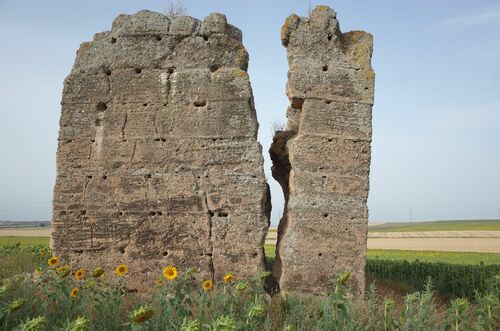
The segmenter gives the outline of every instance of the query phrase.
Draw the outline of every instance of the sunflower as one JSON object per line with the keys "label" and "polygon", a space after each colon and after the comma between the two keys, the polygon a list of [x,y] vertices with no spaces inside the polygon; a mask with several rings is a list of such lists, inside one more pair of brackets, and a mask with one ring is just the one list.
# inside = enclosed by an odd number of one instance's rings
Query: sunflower
{"label": "sunflower", "polygon": [[123,276],[128,272],[128,268],[127,265],[123,264],[121,264],[116,267],[115,271],[118,276]]}
{"label": "sunflower", "polygon": [[59,264],[59,259],[57,257],[53,257],[48,260],[48,265],[54,267]]}
{"label": "sunflower", "polygon": [[176,267],[172,266],[168,266],[163,269],[163,275],[167,280],[171,281],[178,277],[178,273]]}
{"label": "sunflower", "polygon": [[26,320],[25,322],[20,325],[18,330],[31,330],[35,331],[40,330],[45,327],[48,322],[47,318],[43,316],[38,316],[38,317]]}
{"label": "sunflower", "polygon": [[75,272],[75,276],[76,280],[81,280],[85,275],[85,269],[81,268],[79,269]]}
{"label": "sunflower", "polygon": [[157,286],[161,286],[163,283],[163,279],[161,278],[157,278],[155,281],[155,282]]}
{"label": "sunflower", "polygon": [[154,312],[152,308],[146,305],[142,305],[137,309],[133,311],[130,317],[133,323],[141,323],[148,320],[153,316]]}
{"label": "sunflower", "polygon": [[59,267],[56,270],[57,274],[62,278],[67,277],[70,272],[70,267],[67,265]]}
{"label": "sunflower", "polygon": [[92,271],[91,275],[93,278],[97,278],[102,276],[104,273],[105,272],[103,268],[99,267],[97,267]]}
{"label": "sunflower", "polygon": [[234,279],[234,275],[231,273],[229,273],[225,275],[223,279],[224,281],[224,282],[228,283],[232,281]]}
{"label": "sunflower", "polygon": [[8,312],[12,313],[17,311],[23,307],[25,305],[26,301],[25,299],[16,299],[7,307]]}
{"label": "sunflower", "polygon": [[79,289],[80,288],[77,287],[73,288],[70,292],[70,296],[74,298],[77,297],[79,290]]}
{"label": "sunflower", "polygon": [[209,279],[204,281],[203,280],[202,286],[204,291],[208,291],[212,289],[213,285],[213,281]]}

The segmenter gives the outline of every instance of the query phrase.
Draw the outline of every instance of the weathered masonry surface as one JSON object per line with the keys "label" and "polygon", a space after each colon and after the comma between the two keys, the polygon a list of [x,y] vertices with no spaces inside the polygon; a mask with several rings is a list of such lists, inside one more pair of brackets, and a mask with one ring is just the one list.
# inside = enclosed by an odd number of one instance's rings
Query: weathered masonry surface
{"label": "weathered masonry surface", "polygon": [[112,31],[95,34],[93,41],[82,43],[73,68],[64,84],[57,159],[57,176],[53,203],[52,242],[54,253],[73,266],[89,267],[98,266],[113,267],[120,263],[127,263],[132,278],[148,286],[167,264],[181,268],[196,267],[200,278],[220,278],[228,271],[240,277],[250,276],[264,269],[263,243],[269,225],[270,197],[263,170],[262,149],[256,139],[258,127],[251,88],[247,72],[248,54],[242,44],[242,31],[226,23],[225,15],[213,14],[202,21],[189,17],[180,17],[170,20],[164,15],[147,10],[133,15],[120,15],[113,21]]}
{"label": "weathered masonry surface", "polygon": [[371,122],[375,76],[370,64],[372,52],[372,35],[362,31],[341,33],[335,12],[328,7],[318,6],[307,19],[293,15],[288,17],[282,29],[282,43],[287,48],[289,67],[287,91],[291,104],[287,112],[288,119],[285,131],[277,132],[270,151],[273,162],[273,175],[280,183],[284,191],[286,204],[278,232],[277,258],[274,273],[283,292],[296,291],[320,292],[325,290],[328,280],[345,271],[351,272],[350,284],[360,293],[364,292],[368,210],[366,204],[368,195],[372,129]]}

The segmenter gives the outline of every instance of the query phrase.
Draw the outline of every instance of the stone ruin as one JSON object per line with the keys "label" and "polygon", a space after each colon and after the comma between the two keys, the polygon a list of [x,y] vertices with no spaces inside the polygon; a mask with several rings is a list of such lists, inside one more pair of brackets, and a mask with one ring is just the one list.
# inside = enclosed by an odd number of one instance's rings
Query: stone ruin
{"label": "stone ruin", "polygon": [[[74,266],[91,268],[98,265],[111,268],[123,262],[129,265],[131,285],[141,289],[152,284],[164,266],[175,265],[181,270],[195,266],[199,279],[220,279],[228,271],[240,278],[249,277],[265,269],[264,245],[271,209],[269,188],[264,175],[262,149],[257,140],[258,124],[247,70],[248,54],[242,44],[242,31],[228,24],[223,14],[212,14],[202,21],[186,16],[170,19],[156,12],[142,11],[132,15],[120,15],[114,20],[111,31],[96,34],[93,41],[81,44],[72,70],[64,84],[57,159],[57,176],[53,199],[52,246],[55,255]],[[374,74],[371,68],[372,36],[363,32],[340,33],[335,11],[319,5],[308,18],[289,16],[282,30],[282,42],[287,49],[290,69],[287,91],[291,104],[287,112],[288,121],[285,131],[277,132],[270,151],[273,162],[273,175],[283,187],[286,204],[278,233],[277,258],[273,273],[282,291],[323,292],[328,279],[344,271],[352,272],[352,283],[359,292],[363,293],[367,227],[367,208]]]}
{"label": "stone ruin", "polygon": [[287,93],[291,103],[287,111],[287,122],[285,130],[276,134],[270,152],[273,163],[273,176],[282,186],[285,197],[284,214],[278,230],[277,256],[274,273],[281,290],[286,292],[298,289],[311,292],[320,292],[325,290],[328,280],[345,271],[349,271],[351,275],[351,285],[362,293],[365,285],[365,261],[367,237],[368,209],[366,205],[369,187],[369,172],[371,153],[371,115],[374,93],[374,73],[370,64],[372,52],[372,36],[366,32],[355,31],[342,34],[334,10],[324,6],[317,6],[308,19],[292,15],[287,18],[281,32],[282,43],[287,48],[289,67]]}
{"label": "stone ruin", "polygon": [[263,169],[262,149],[257,140],[258,127],[252,92],[247,72],[248,54],[242,44],[242,31],[227,23],[224,15],[212,14],[202,22],[190,17],[180,17],[170,20],[164,14],[142,11],[134,15],[120,15],[114,20],[111,31],[96,34],[93,41],[81,44],[72,71],[64,82],[57,162],[57,177],[53,202],[52,243],[55,254],[73,265],[91,267],[97,265],[113,267],[120,263],[127,263],[133,279],[149,280],[150,284],[166,265],[174,265],[180,268],[196,267],[200,278],[220,278],[228,271],[242,277],[253,275],[265,268],[263,246],[269,225],[270,197]]}

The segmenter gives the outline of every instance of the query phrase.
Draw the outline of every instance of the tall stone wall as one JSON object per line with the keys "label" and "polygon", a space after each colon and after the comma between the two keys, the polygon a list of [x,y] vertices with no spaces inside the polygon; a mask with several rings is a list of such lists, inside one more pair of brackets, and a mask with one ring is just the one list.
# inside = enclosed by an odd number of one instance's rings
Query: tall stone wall
{"label": "tall stone wall", "polygon": [[287,115],[288,120],[285,131],[277,132],[270,151],[273,162],[273,176],[280,182],[285,194],[286,207],[278,231],[277,260],[274,271],[282,292],[294,291],[324,292],[329,279],[345,271],[351,272],[351,284],[359,293],[364,291],[365,264],[368,210],[366,205],[369,187],[369,173],[371,150],[371,115],[374,93],[374,73],[370,65],[372,50],[372,36],[366,32],[355,31],[342,34],[334,11],[324,6],[318,6],[307,19],[293,15],[288,17],[282,29],[282,43],[287,48],[289,67],[287,94],[291,102]]}
{"label": "tall stone wall", "polygon": [[201,22],[191,17],[180,17],[170,20],[165,15],[148,11],[141,11],[134,15],[120,15],[114,20],[111,31],[96,34],[93,41],[82,43],[72,70],[64,84],[57,159],[57,177],[53,200],[52,243],[54,253],[64,261],[76,267],[115,266],[120,263],[127,263],[132,277],[145,285],[153,281],[165,265],[174,265],[181,269],[197,267],[199,277],[220,277],[227,272],[232,272],[238,277],[246,277],[264,269],[263,244],[269,223],[270,197],[264,174],[261,146],[256,140],[258,127],[251,88],[247,72],[248,54],[242,44],[242,31],[226,23],[225,15],[213,14]]}

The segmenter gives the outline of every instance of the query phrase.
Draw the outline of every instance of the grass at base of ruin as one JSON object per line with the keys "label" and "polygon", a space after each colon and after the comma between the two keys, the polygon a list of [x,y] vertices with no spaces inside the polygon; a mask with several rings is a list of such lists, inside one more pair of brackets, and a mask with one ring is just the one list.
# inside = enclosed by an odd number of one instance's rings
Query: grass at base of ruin
{"label": "grass at base of ruin", "polygon": [[[250,279],[243,280],[237,278],[226,282],[220,278],[210,281],[197,278],[195,269],[181,269],[174,279],[162,278],[162,270],[151,276],[151,283],[161,277],[162,281],[144,293],[137,293],[128,289],[125,284],[130,275],[126,273],[116,279],[114,268],[88,270],[76,279],[77,266],[58,269],[47,266],[47,259],[50,254],[47,248],[24,248],[7,246],[0,249],[0,330],[35,330],[39,331],[58,330],[194,330],[199,331],[304,330],[497,330],[500,307],[500,282],[467,299],[442,300],[441,292],[435,291],[433,283],[428,283],[414,293],[415,286],[405,286],[409,289],[394,293],[389,286],[393,283],[376,283],[368,289],[365,297],[353,296],[348,287],[348,273],[333,279],[329,291],[323,295],[311,295],[303,293],[270,296],[265,290],[265,280],[270,273],[261,273]],[[11,268],[8,277],[1,277],[7,266]],[[467,266],[475,268],[489,268],[486,266]],[[103,272],[111,278],[100,277]]]}
{"label": "grass at base of ruin", "polygon": [[[462,265],[392,261],[370,257],[367,264],[367,293],[365,297],[352,296],[344,282],[348,277],[334,278],[329,291],[320,296],[297,293],[270,296],[266,292],[264,282],[269,273],[261,273],[250,280],[236,279],[226,282],[220,277],[205,285],[193,269],[179,269],[178,279],[168,280],[163,277],[161,268],[151,278],[151,284],[161,276],[162,282],[150,288],[147,293],[136,293],[128,289],[120,277],[117,282],[114,268],[87,270],[81,279],[76,277],[77,266],[59,270],[48,266],[47,260],[52,254],[46,245],[39,246],[29,245],[37,239],[27,238],[22,245],[0,246],[0,308],[0,330],[137,330],[196,330],[200,331],[231,330],[401,330],[493,330],[497,326],[500,309],[500,278],[494,276],[500,272],[500,265]],[[266,245],[267,254],[274,255],[274,246]],[[126,281],[132,275],[121,274]],[[27,328],[37,323],[41,328]],[[110,277],[101,278],[102,271]],[[430,275],[432,284],[428,283]]]}
{"label": "grass at base of ruin", "polygon": [[[418,260],[422,262],[443,262],[453,264],[465,264],[470,265],[481,264],[481,262],[486,265],[496,264],[500,264],[500,253],[459,252],[426,251],[398,250],[368,249],[368,259],[397,260],[401,260],[414,261]],[[274,258],[275,256],[275,247],[272,245],[265,245],[265,253],[267,257]]]}

